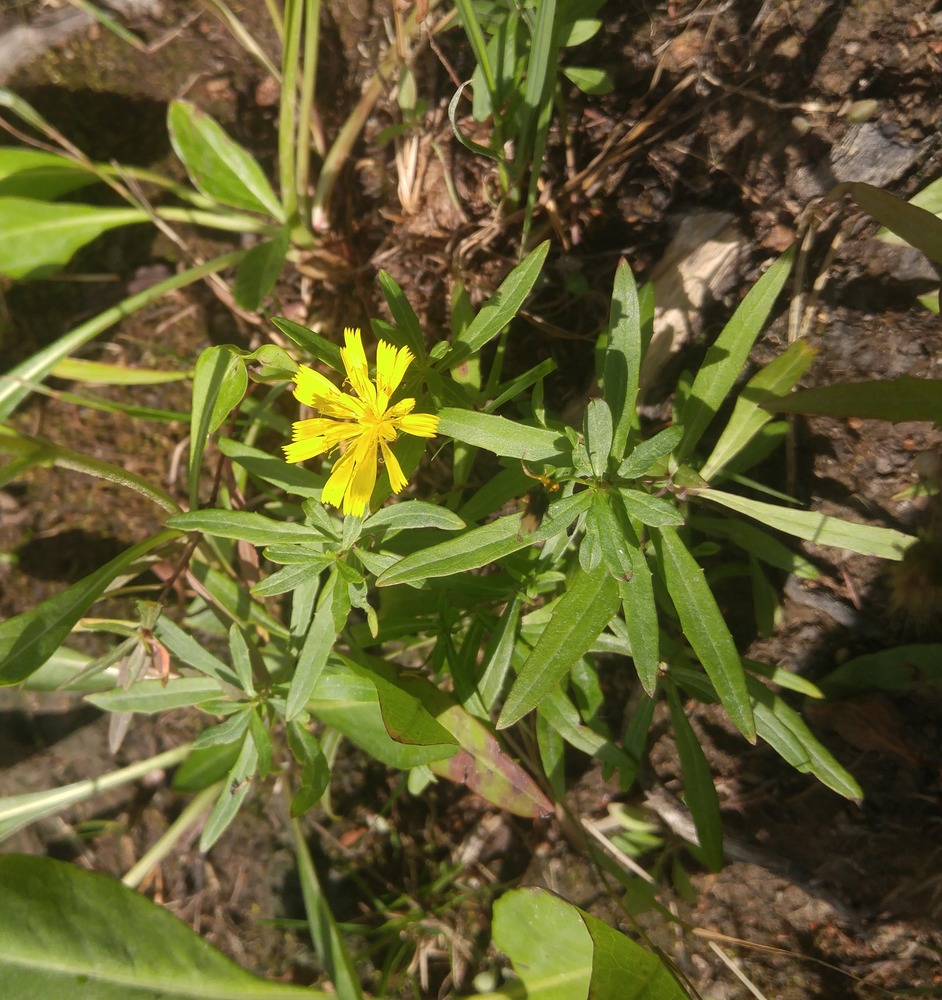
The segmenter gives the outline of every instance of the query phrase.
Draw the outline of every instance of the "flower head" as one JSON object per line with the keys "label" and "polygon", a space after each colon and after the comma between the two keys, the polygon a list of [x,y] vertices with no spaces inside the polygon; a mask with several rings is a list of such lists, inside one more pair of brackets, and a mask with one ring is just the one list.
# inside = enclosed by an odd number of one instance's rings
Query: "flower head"
{"label": "flower head", "polygon": [[294,377],[296,399],[318,411],[320,416],[295,422],[292,428],[292,443],[284,447],[286,461],[296,463],[327,453],[344,444],[346,449],[335,463],[322,493],[322,502],[342,509],[344,514],[361,515],[367,507],[376,482],[378,451],[382,456],[393,492],[400,492],[408,483],[390,446],[400,431],[419,437],[434,437],[440,419],[431,414],[412,414],[416,399],[404,398],[390,406],[390,400],[414,358],[411,351],[380,341],[377,348],[375,380],[371,380],[359,329],[346,328],[344,332],[345,342],[341,355],[352,393],[343,393],[325,377],[307,366],[300,365]]}

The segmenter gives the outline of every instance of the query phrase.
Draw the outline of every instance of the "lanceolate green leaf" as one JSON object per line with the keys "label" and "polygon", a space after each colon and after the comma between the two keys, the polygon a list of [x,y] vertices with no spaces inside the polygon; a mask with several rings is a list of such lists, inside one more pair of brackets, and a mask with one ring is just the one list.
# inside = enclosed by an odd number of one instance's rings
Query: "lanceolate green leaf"
{"label": "lanceolate green leaf", "polygon": [[722,506],[754,518],[770,528],[776,529],[819,545],[825,545],[892,560],[901,560],[907,548],[916,541],[916,537],[893,529],[861,524],[811,511],[795,510],[711,489],[698,489],[696,495]]}
{"label": "lanceolate green leaf", "polygon": [[602,375],[604,398],[611,410],[614,423],[614,432],[611,454],[617,464],[624,456],[628,440],[635,418],[635,405],[637,397],[642,349],[640,312],[637,289],[631,270],[626,261],[621,260],[616,271],[613,290],[607,343]]}
{"label": "lanceolate green leaf", "polygon": [[442,363],[442,369],[449,369],[477,352],[506,326],[516,315],[538,278],[550,246],[548,240],[539,246],[519,265],[511,271],[494,294],[464,331],[460,335]]}
{"label": "lanceolate green leaf", "polygon": [[224,695],[223,689],[214,680],[204,677],[180,677],[165,683],[158,679],[143,680],[133,685],[127,690],[117,688],[111,691],[87,695],[86,700],[107,712],[132,712],[151,714],[176,708],[188,707],[217,699]]}
{"label": "lanceolate green leaf", "polygon": [[684,797],[692,815],[705,861],[713,870],[718,871],[723,866],[723,831],[718,799],[711,772],[702,749],[683,709],[675,685],[668,683],[666,688],[673,730],[684,779]]}
{"label": "lanceolate green leaf", "polygon": [[904,375],[894,379],[829,385],[795,392],[783,398],[773,399],[763,404],[767,410],[783,413],[821,414],[840,418],[855,417],[896,421],[930,421],[942,425],[942,380],[918,378]]}
{"label": "lanceolate green leaf", "polygon": [[289,246],[289,231],[284,227],[272,239],[262,241],[250,249],[237,269],[234,290],[236,302],[243,309],[253,312],[260,308],[265,298],[271,291],[281,272]]}
{"label": "lanceolate green leaf", "polygon": [[318,537],[310,527],[299,523],[279,521],[251,511],[220,509],[202,509],[183,513],[167,519],[168,526],[187,532],[196,531],[215,536],[243,540],[255,545],[271,545],[294,542],[314,542]]}
{"label": "lanceolate green leaf", "polygon": [[700,471],[702,478],[709,480],[737,456],[772,418],[771,411],[778,409],[775,402],[791,390],[811,363],[816,353],[803,339],[791,345],[784,353],[763,368],[747,383],[737,400],[732,414],[710,456]]}
{"label": "lanceolate green leaf", "polygon": [[619,598],[617,585],[602,565],[591,573],[578,569],[563,595],[554,607],[553,616],[528,657],[509,693],[497,724],[498,729],[507,728],[540,703],[557,685],[571,667],[591,646],[616,613]]}
{"label": "lanceolate green leaf", "polygon": [[225,205],[266,213],[280,221],[284,221],[282,206],[257,161],[241,146],[229,137],[215,120],[189,103],[177,100],[171,103],[168,113],[168,127],[172,145],[194,184],[202,193]]}
{"label": "lanceolate green leaf", "polygon": [[344,585],[339,579],[335,568],[320,595],[319,604],[298,659],[288,693],[285,714],[286,720],[290,722],[304,709],[323,671],[338,634],[333,617],[333,593],[335,587]]}
{"label": "lanceolate green leaf", "polygon": [[704,573],[673,528],[666,527],[652,531],[658,565],[678,615],[684,635],[703,666],[731,719],[747,739],[754,742],[756,734],[744,671],[732,637],[707,583]]}
{"label": "lanceolate green leaf", "polygon": [[326,998],[323,992],[258,979],[218,952],[170,912],[116,880],[44,857],[10,855],[0,858],[0,893],[4,902],[0,910],[0,974],[5,1000],[34,1000],[39,997],[93,997],[97,1000],[244,1000],[287,997]]}
{"label": "lanceolate green leaf", "polygon": [[571,450],[571,446],[565,436],[552,431],[520,424],[503,417],[455,408],[444,408],[439,411],[439,433],[465,443],[485,449],[499,455],[534,462],[548,462],[552,464],[563,464]]}
{"label": "lanceolate green leaf", "polygon": [[591,501],[591,491],[585,491],[552,504],[538,529],[530,534],[522,533],[519,515],[509,515],[430,547],[409,555],[384,572],[377,580],[377,586],[389,586],[402,583],[413,583],[460,573],[486,565],[536,542],[544,541],[565,530],[580,513],[587,509]]}
{"label": "lanceolate green leaf", "polygon": [[10,685],[22,681],[41,666],[56,651],[75,625],[93,603],[98,600],[112,581],[144,555],[179,536],[178,532],[168,529],[130,548],[98,570],[27,612],[0,623],[0,685]]}
{"label": "lanceolate green leaf", "polygon": [[742,372],[749,354],[770,313],[791,269],[794,253],[790,249],[778,259],[753,286],[708,352],[695,378],[678,423],[684,428],[684,436],[675,454],[677,462],[683,462],[691,455],[703,434]]}

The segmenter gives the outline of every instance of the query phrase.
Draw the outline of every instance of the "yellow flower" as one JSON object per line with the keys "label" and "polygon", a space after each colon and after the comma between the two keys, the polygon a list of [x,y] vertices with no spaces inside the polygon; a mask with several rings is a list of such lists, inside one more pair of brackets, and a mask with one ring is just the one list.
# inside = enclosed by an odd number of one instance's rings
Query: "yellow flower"
{"label": "yellow flower", "polygon": [[419,437],[434,437],[440,418],[429,414],[412,414],[416,399],[405,398],[390,406],[389,402],[414,358],[411,351],[380,341],[377,348],[375,380],[371,380],[359,329],[346,328],[341,356],[353,394],[343,393],[325,377],[307,366],[300,365],[294,377],[296,399],[320,412],[321,416],[295,422],[292,428],[292,443],[284,447],[286,461],[298,463],[331,451],[346,442],[345,451],[335,463],[322,493],[322,502],[342,508],[344,514],[361,515],[368,506],[377,479],[377,450],[381,452],[393,492],[400,492],[408,482],[390,446],[400,431]]}

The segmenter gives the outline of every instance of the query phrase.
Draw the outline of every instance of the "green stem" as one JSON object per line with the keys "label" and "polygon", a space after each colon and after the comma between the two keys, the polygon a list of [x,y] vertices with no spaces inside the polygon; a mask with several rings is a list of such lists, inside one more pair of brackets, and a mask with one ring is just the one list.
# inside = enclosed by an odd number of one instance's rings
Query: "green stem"
{"label": "green stem", "polygon": [[68,356],[111,326],[169,292],[179,289],[240,262],[246,254],[247,250],[238,250],[210,260],[125,299],[72,330],[9,371],[5,377],[0,377],[0,421],[7,419],[31,392],[30,383],[42,380],[61,359]]}
{"label": "green stem", "polygon": [[296,191],[302,218],[307,220],[310,216],[303,208],[307,201],[310,169],[311,147],[315,142],[315,136],[312,124],[312,110],[314,105],[318,57],[320,0],[305,0],[304,25],[305,32],[304,43],[303,70],[301,82],[301,94],[298,114],[297,133],[298,141],[296,171]]}
{"label": "green stem", "polygon": [[298,208],[296,188],[296,161],[298,78],[300,55],[300,39],[304,14],[303,0],[286,0],[284,19],[284,38],[282,50],[282,86],[279,125],[279,168],[280,192],[286,221],[289,225],[294,223]]}

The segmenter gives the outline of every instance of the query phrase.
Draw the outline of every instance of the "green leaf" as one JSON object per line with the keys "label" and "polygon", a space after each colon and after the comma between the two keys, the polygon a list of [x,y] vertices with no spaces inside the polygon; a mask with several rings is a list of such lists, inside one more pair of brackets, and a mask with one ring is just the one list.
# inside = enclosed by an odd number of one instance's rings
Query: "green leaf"
{"label": "green leaf", "polygon": [[604,561],[608,571],[618,584],[634,664],[645,691],[652,696],[656,686],[659,663],[659,629],[651,573],[638,536],[624,510],[608,496],[600,493],[595,500],[597,530]]}
{"label": "green leaf", "polygon": [[192,512],[199,508],[199,492],[201,465],[208,438],[243,399],[248,382],[245,363],[242,357],[227,346],[214,346],[204,350],[198,358],[194,374],[190,434],[190,446],[188,467],[189,505]]}
{"label": "green leaf", "polygon": [[456,755],[428,764],[435,774],[466,786],[487,801],[508,812],[527,818],[547,818],[554,814],[553,806],[530,775],[506,753],[499,742],[487,727],[444,693],[423,679],[416,678],[405,687],[458,742],[460,749]]}
{"label": "green leaf", "polygon": [[51,373],[55,378],[78,381],[91,385],[164,385],[171,382],[192,378],[192,371],[158,370],[134,367],[130,368],[123,365],[106,363],[78,358],[65,358],[56,364]]}
{"label": "green leaf", "polygon": [[242,540],[258,546],[295,542],[314,542],[318,537],[312,528],[301,523],[279,521],[251,511],[220,509],[199,509],[175,515],[167,520],[169,526],[185,532],[197,531],[214,536]]}
{"label": "green leaf", "polygon": [[212,847],[232,822],[248,793],[258,765],[258,752],[254,740],[250,732],[245,734],[239,754],[228,774],[227,780],[208,817],[200,838],[200,850],[206,852]]}
{"label": "green leaf", "polygon": [[499,416],[456,408],[445,408],[439,410],[439,434],[485,449],[499,455],[534,462],[547,462],[554,465],[567,464],[571,446],[565,436],[556,432],[521,424]]}
{"label": "green leaf", "polygon": [[494,904],[493,936],[496,945],[510,957],[521,985],[510,984],[505,991],[483,996],[512,997],[516,1000],[685,1000],[687,995],[658,956],[647,951],[614,929],[544,889],[525,888],[509,891]]}
{"label": "green leaf", "polygon": [[618,489],[618,494],[629,516],[650,527],[681,526],[684,522],[683,515],[674,505],[667,501],[643,491],[623,487]]}
{"label": "green leaf", "polygon": [[90,606],[98,600],[112,581],[150,551],[178,537],[179,533],[171,530],[162,532],[130,548],[98,570],[27,612],[0,623],[0,686],[19,683],[35,671],[52,656]]}
{"label": "green leaf", "polygon": [[705,862],[716,872],[723,867],[723,830],[717,794],[706,758],[681,704],[676,688],[673,684],[665,684],[675,741],[682,768],[684,783],[684,797],[692,815]]}
{"label": "green leaf", "polygon": [[680,441],[683,435],[683,428],[676,426],[670,426],[659,432],[649,439],[638,444],[623,461],[618,470],[618,476],[625,479],[631,480],[639,478],[649,471],[654,464],[671,453]]}
{"label": "green leaf", "polygon": [[540,541],[544,541],[565,530],[591,504],[591,491],[583,492],[553,503],[537,530],[526,535],[522,535],[519,515],[508,515],[443,542],[410,554],[381,574],[375,583],[381,587],[404,583],[413,583],[466,572],[489,564]]}
{"label": "green leaf", "polygon": [[460,530],[466,527],[465,521],[453,512],[437,504],[416,500],[397,503],[380,509],[374,513],[364,522],[363,529],[364,534],[370,534],[375,530],[382,529],[387,533],[397,531],[424,528],[433,528],[450,531]]}
{"label": "green leaf", "polygon": [[237,269],[234,288],[236,303],[242,308],[250,312],[259,310],[265,298],[271,291],[281,272],[289,246],[289,230],[285,228],[280,230],[274,238],[263,241],[251,248]]}
{"label": "green leaf", "polygon": [[751,378],[738,397],[733,412],[711,454],[700,470],[702,478],[709,480],[726,466],[738,455],[772,418],[769,410],[778,410],[777,401],[792,389],[811,363],[817,352],[802,339],[794,343],[781,355],[763,368]]}
{"label": "green leaf", "polygon": [[281,222],[285,221],[282,206],[258,163],[247,150],[231,139],[215,120],[188,102],[174,100],[168,109],[168,130],[174,151],[183,163],[192,182],[203,194],[225,205],[268,214]]}
{"label": "green leaf", "polygon": [[440,366],[444,370],[450,369],[476,353],[505,327],[516,315],[539,276],[550,246],[549,241],[544,241],[519,265],[510,272],[492,297],[481,309],[467,328],[462,331]]}
{"label": "green leaf", "polygon": [[425,340],[418,317],[399,286],[388,272],[382,269],[379,273],[379,284],[402,339],[402,344],[410,349],[414,357],[421,360],[425,358]]}
{"label": "green leaf", "polygon": [[553,615],[527,659],[509,693],[497,724],[498,729],[507,728],[537,706],[558,684],[572,666],[591,646],[611,620],[617,610],[619,599],[617,586],[603,566],[591,573],[579,569],[554,607]]}
{"label": "green leaf", "polygon": [[296,464],[289,464],[281,457],[244,444],[229,438],[220,438],[217,443],[221,452],[252,475],[263,481],[278,487],[293,495],[312,498],[319,501],[322,492],[323,478]]}
{"label": "green leaf", "polygon": [[812,773],[825,785],[844,797],[857,802],[863,802],[863,793],[858,783],[814,736],[800,715],[760,681],[750,677],[747,681],[752,698],[758,735],[767,742],[790,764],[802,773]]}
{"label": "green leaf", "polygon": [[770,313],[789,275],[795,253],[790,249],[781,256],[752,287],[707,354],[694,380],[678,423],[684,428],[684,436],[674,455],[678,463],[684,462],[693,452],[703,434],[743,371],[750,352]]}
{"label": "green leaf", "polygon": [[915,537],[893,529],[861,524],[811,511],[795,510],[711,489],[697,489],[696,494],[719,505],[754,518],[769,527],[820,545],[825,545],[892,560],[901,560],[907,548],[916,541]]}
{"label": "green leaf", "polygon": [[37,201],[25,198],[0,197],[0,231],[3,235],[0,245],[0,275],[17,280],[47,276],[67,264],[78,249],[109,230],[136,223],[149,222],[149,216],[141,210],[126,208],[102,208],[80,204]]}
{"label": "green leaf", "polygon": [[893,421],[929,421],[942,425],[942,380],[910,377],[905,375],[895,379],[866,381],[830,385],[798,391],[783,398],[773,399],[764,403],[765,409],[776,412],[826,415],[840,418],[855,417]]}
{"label": "green leaf", "polygon": [[716,518],[701,516],[696,516],[688,519],[691,526],[709,536],[726,538],[747,552],[772,566],[806,579],[818,579],[820,574],[814,564],[776,539],[760,528],[751,523],[731,518]]}
{"label": "green leaf", "polygon": [[160,679],[142,680],[132,685],[129,689],[117,688],[111,691],[86,695],[86,700],[104,710],[111,712],[135,712],[145,714],[152,714],[176,708],[188,707],[218,699],[224,692],[220,685],[211,679],[203,677],[180,677],[164,683]]}
{"label": "green leaf", "polygon": [[323,362],[335,371],[341,373],[345,371],[339,347],[313,331],[283,317],[275,317],[272,321],[277,328],[296,344],[306,351],[312,357]]}
{"label": "green leaf", "polygon": [[234,964],[161,906],[110,878],[43,857],[11,855],[0,857],[0,938],[3,942],[0,965],[5,1000],[35,1000],[40,997],[93,997],[97,1000],[238,1000],[273,997],[327,997],[319,991],[261,980]]}
{"label": "green leaf", "polygon": [[910,691],[918,695],[931,688],[942,689],[942,644],[936,643],[910,644],[856,657],[841,665],[823,680],[821,686],[829,696],[836,698],[853,696],[871,691]]}
{"label": "green leaf", "polygon": [[90,184],[99,183],[101,179],[83,165],[64,156],[23,147],[0,147],[0,196],[26,198],[48,201],[53,201],[62,195]]}
{"label": "green leaf", "polygon": [[158,620],[154,629],[155,637],[166,646],[168,650],[184,663],[221,683],[231,685],[237,689],[241,687],[239,676],[226,664],[213,655],[207,648],[186,632],[169,617],[162,615]]}
{"label": "green leaf", "polygon": [[614,90],[614,82],[610,74],[602,69],[590,67],[580,67],[568,65],[561,67],[562,73],[581,91],[586,94],[595,96],[609,94]]}
{"label": "green leaf", "polygon": [[310,934],[317,954],[323,963],[339,1000],[360,1000],[363,996],[354,966],[317,876],[316,870],[300,824],[295,819],[291,825],[295,843],[298,872]]}
{"label": "green leaf", "polygon": [[586,447],[593,475],[597,479],[601,479],[606,475],[609,456],[613,446],[613,428],[612,413],[604,399],[595,399],[590,401],[586,409],[584,422]]}
{"label": "green leaf", "polygon": [[839,184],[829,195],[830,199],[835,200],[846,194],[850,195],[860,208],[867,212],[880,223],[935,262],[942,265],[942,221],[925,209],[909,203],[885,190],[862,182]]}
{"label": "green leaf", "polygon": [[743,667],[731,635],[701,569],[674,529],[665,527],[652,533],[659,568],[679,618],[684,636],[703,666],[732,721],[748,740],[754,742],[756,735]]}
{"label": "green leaf", "polygon": [[603,763],[621,771],[620,784],[625,789],[631,784],[638,769],[638,762],[608,739],[582,723],[578,710],[569,698],[557,686],[537,707],[538,714],[566,742],[584,754],[594,757]]}
{"label": "green leaf", "polygon": [[630,268],[625,260],[621,260],[617,268],[613,286],[607,343],[602,372],[603,397],[610,407],[614,424],[611,454],[615,462],[621,462],[634,422],[642,351],[640,311],[636,284]]}
{"label": "green leaf", "polygon": [[322,674],[338,634],[333,615],[333,595],[335,587],[340,583],[335,569],[321,592],[318,607],[302,647],[289,688],[285,712],[286,721],[290,722],[304,709]]}
{"label": "green leaf", "polygon": [[243,711],[239,717],[243,724],[237,739],[233,742],[193,749],[181,766],[174,773],[172,785],[174,791],[184,794],[199,792],[221,780],[228,774],[238,758],[242,742],[242,736],[248,724],[248,713]]}

